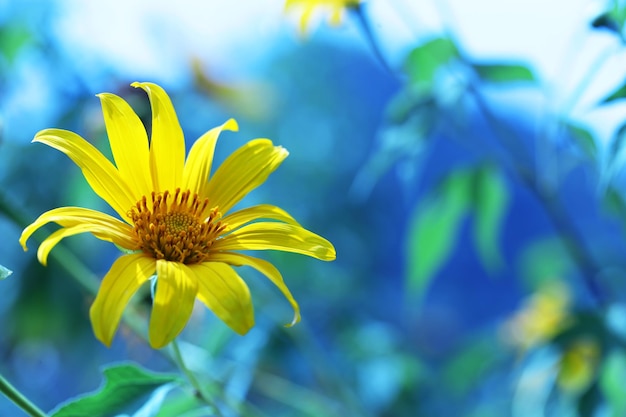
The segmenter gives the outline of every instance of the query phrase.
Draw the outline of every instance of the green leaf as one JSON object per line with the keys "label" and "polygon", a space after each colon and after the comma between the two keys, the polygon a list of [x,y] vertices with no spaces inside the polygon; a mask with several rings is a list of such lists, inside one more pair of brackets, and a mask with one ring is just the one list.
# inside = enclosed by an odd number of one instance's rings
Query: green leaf
{"label": "green leaf", "polygon": [[608,103],[613,101],[622,99],[626,98],[626,83],[625,83],[617,89],[610,95],[604,99],[601,103]]}
{"label": "green leaf", "polygon": [[452,395],[465,395],[482,382],[484,382],[485,375],[494,368],[501,359],[502,351],[497,348],[497,342],[494,337],[485,337],[481,335],[474,340],[470,340],[465,343],[463,349],[461,349],[450,358],[443,369],[442,376],[448,389]]}
{"label": "green leaf", "polygon": [[431,89],[436,74],[439,68],[448,63],[459,56],[458,50],[455,44],[448,38],[435,38],[413,49],[409,54],[405,62],[405,70],[409,77],[409,83],[415,87],[422,93]]}
{"label": "green leaf", "polygon": [[474,64],[473,66],[476,72],[482,81],[494,83],[526,82],[531,82],[536,81],[535,77],[532,71],[525,66],[512,64]]}
{"label": "green leaf", "polygon": [[441,267],[449,256],[457,239],[460,228],[461,222],[468,210],[469,204],[469,196],[472,178],[471,171],[462,170],[454,173],[426,198],[424,202],[418,205],[411,220],[407,243],[408,277],[409,290],[414,294],[421,295],[433,276]]}
{"label": "green leaf", "polygon": [[612,187],[608,187],[605,192],[603,198],[602,205],[605,211],[610,215],[616,218],[620,221],[624,233],[626,233],[626,202],[619,192]]}
{"label": "green leaf", "polygon": [[2,265],[0,265],[0,280],[6,279],[9,276],[14,272],[10,270]]}
{"label": "green leaf", "polygon": [[22,48],[32,41],[32,36],[24,24],[12,24],[0,28],[0,54],[2,54],[9,63],[13,63],[13,62]]}
{"label": "green leaf", "polygon": [[488,270],[494,271],[503,265],[503,257],[501,253],[499,238],[509,201],[509,194],[507,186],[499,172],[491,167],[481,167],[475,173],[473,206],[475,217],[473,226],[475,246],[482,261]]}
{"label": "green leaf", "polygon": [[546,282],[560,277],[567,276],[572,267],[571,259],[562,242],[558,237],[547,237],[533,242],[524,250],[520,258],[520,262],[521,276],[530,288],[537,289]]}
{"label": "green leaf", "polygon": [[626,356],[622,350],[615,350],[608,355],[603,364],[600,373],[599,381],[600,389],[610,408],[611,413],[606,416],[617,417],[626,415],[626,397],[624,394],[624,381],[626,381]]}
{"label": "green leaf", "polygon": [[171,374],[160,374],[147,371],[133,364],[123,364],[109,367],[103,370],[105,381],[104,385],[97,391],[74,398],[61,405],[52,413],[50,417],[105,417],[113,415],[142,396],[150,393],[164,384],[175,382],[180,382],[179,376]]}
{"label": "green leaf", "polygon": [[570,135],[581,150],[584,154],[593,159],[595,159],[597,152],[597,147],[595,139],[592,133],[586,128],[579,125],[566,122],[565,127]]}

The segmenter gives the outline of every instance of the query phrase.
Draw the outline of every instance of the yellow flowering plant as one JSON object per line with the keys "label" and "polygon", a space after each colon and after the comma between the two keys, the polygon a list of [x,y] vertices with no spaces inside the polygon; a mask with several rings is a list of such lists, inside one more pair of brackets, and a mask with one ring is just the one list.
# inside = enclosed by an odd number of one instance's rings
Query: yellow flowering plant
{"label": "yellow flowering plant", "polygon": [[126,101],[114,94],[99,93],[107,132],[115,165],[87,141],[77,134],[67,130],[47,129],[36,134],[34,141],[48,145],[66,154],[79,167],[93,191],[110,205],[119,218],[91,209],[79,207],[61,207],[45,212],[23,231],[20,241],[25,250],[28,238],[46,223],[55,222],[62,227],[47,237],[38,248],[37,257],[45,266],[50,250],[65,237],[88,232],[99,239],[111,242],[128,252],[117,259],[103,279],[90,311],[90,317],[95,335],[105,345],[110,346],[126,305],[137,290],[156,274],[156,287],[149,326],[149,340],[152,348],[162,348],[184,329],[197,298],[238,334],[245,334],[255,323],[249,288],[233,267],[249,266],[259,271],[278,287],[293,307],[294,315],[290,326],[300,321],[299,307],[279,272],[270,262],[237,251],[277,250],[302,254],[326,261],[335,259],[335,249],[329,241],[307,230],[283,209],[269,204],[262,204],[234,211],[233,207],[251,191],[263,183],[288,155],[287,150],[266,139],[253,139],[232,153],[210,176],[216,141],[223,130],[237,131],[238,124],[232,119],[202,135],[193,145],[186,157],[184,136],[171,101],[165,91],[155,83],[132,83],[147,92],[152,108],[152,130],[150,141],[141,120]]}
{"label": "yellow flowering plant", "polygon": [[305,34],[309,27],[313,15],[317,8],[330,13],[329,20],[331,24],[336,26],[341,23],[343,14],[345,9],[358,7],[362,0],[286,0],[285,9],[288,13],[296,9],[300,14],[300,22],[299,22],[301,34]]}

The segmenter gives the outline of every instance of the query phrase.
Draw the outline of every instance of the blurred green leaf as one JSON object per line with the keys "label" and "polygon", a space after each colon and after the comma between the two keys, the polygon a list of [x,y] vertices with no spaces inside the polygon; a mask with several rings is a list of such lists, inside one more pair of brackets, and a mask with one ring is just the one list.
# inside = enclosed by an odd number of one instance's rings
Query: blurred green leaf
{"label": "blurred green leaf", "polygon": [[405,62],[405,70],[409,77],[409,82],[421,92],[428,91],[431,87],[438,69],[460,55],[455,44],[449,38],[435,38],[413,49],[409,54]]}
{"label": "blurred green leaf", "polygon": [[488,371],[494,367],[501,359],[501,351],[497,342],[492,337],[481,337],[464,344],[464,348],[454,355],[446,365],[442,375],[447,387],[452,391],[452,394],[463,395],[467,394],[472,388],[477,386]]}
{"label": "blurred green leaf", "polygon": [[571,259],[559,238],[553,236],[534,241],[523,251],[519,259],[519,264],[521,271],[521,275],[524,280],[531,288],[535,289],[539,287],[544,283],[550,280],[564,278],[572,266]]}
{"label": "blurred green leaf", "polygon": [[597,416],[598,409],[602,406],[603,400],[599,389],[597,384],[592,384],[586,392],[581,395],[578,399],[577,409],[579,417],[593,417]]}
{"label": "blurred green leaf", "polygon": [[626,415],[626,395],[624,395],[624,383],[626,380],[626,354],[621,350],[613,350],[604,361],[600,372],[599,381],[600,389],[604,397],[607,401],[611,411],[607,416],[614,417],[618,417]]}
{"label": "blurred green leaf", "polygon": [[20,24],[12,24],[0,27],[0,54],[5,57],[8,63],[13,63],[13,62],[22,48],[32,41],[32,36],[26,27]]}
{"label": "blurred green leaf", "polygon": [[74,398],[61,405],[52,413],[50,417],[105,417],[113,415],[142,396],[150,393],[164,384],[181,381],[177,375],[167,374],[160,374],[147,371],[133,364],[123,364],[109,367],[104,370],[105,385],[97,391]]}
{"label": "blurred green leaf", "polygon": [[613,101],[622,99],[626,98],[626,83],[625,83],[617,89],[610,95],[600,102],[603,103],[608,103]]}
{"label": "blurred green leaf", "polygon": [[584,154],[593,159],[595,159],[597,152],[597,147],[595,139],[592,133],[586,128],[576,124],[565,122],[564,126],[576,144],[582,151]]}
{"label": "blurred green leaf", "polygon": [[[171,394],[168,398],[166,402],[164,402],[155,417],[176,417],[183,416],[190,417],[195,416],[200,417],[206,415],[206,411],[201,408],[198,408],[198,399],[192,395],[192,392],[187,390],[179,390],[176,392]],[[198,411],[198,414],[197,414],[193,411]]]}
{"label": "blurred green leaf", "polygon": [[494,83],[524,82],[535,81],[535,77],[531,70],[523,65],[507,64],[474,64],[473,67],[482,81]]}
{"label": "blurred green leaf", "polygon": [[408,272],[408,281],[409,289],[412,293],[421,295],[435,273],[439,270],[450,254],[453,248],[460,230],[461,221],[469,209],[469,198],[472,182],[472,171],[460,170],[450,175],[441,186],[431,192],[423,204],[419,204],[413,215],[410,225],[407,248]]}
{"label": "blurred green leaf", "polygon": [[624,24],[626,21],[626,5],[623,1],[617,0],[612,0],[612,7],[598,16],[592,21],[591,26],[594,28],[607,30],[619,36],[622,41],[624,41],[623,33]]}
{"label": "blurred green leaf", "polygon": [[2,265],[0,265],[0,280],[6,279],[9,276],[14,272],[10,270]]}
{"label": "blurred green leaf", "polygon": [[608,187],[605,192],[602,201],[604,210],[610,215],[614,216],[619,221],[622,226],[624,233],[626,233],[626,202],[619,192],[612,187]]}
{"label": "blurred green leaf", "polygon": [[492,167],[485,166],[476,170],[475,174],[473,202],[475,217],[473,226],[475,246],[482,261],[488,270],[493,271],[503,265],[503,258],[500,248],[499,236],[509,201],[509,194],[507,186],[500,172]]}

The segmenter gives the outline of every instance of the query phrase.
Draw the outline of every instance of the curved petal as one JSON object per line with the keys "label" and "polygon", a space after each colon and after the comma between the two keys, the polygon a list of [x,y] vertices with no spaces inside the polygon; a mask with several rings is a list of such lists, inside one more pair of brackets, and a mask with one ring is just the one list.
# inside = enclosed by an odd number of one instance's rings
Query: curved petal
{"label": "curved petal", "polygon": [[259,222],[244,226],[215,241],[211,247],[211,251],[252,250],[277,250],[302,254],[326,261],[330,261],[336,259],[336,253],[332,244],[327,240],[301,227],[287,224],[272,222]]}
{"label": "curved petal", "polygon": [[219,262],[205,262],[198,264],[190,265],[190,269],[194,272],[198,283],[198,299],[208,307],[219,318],[240,335],[246,334],[254,324],[254,311],[248,286],[229,265]]}
{"label": "curved petal", "polygon": [[300,33],[303,37],[306,34],[307,30],[307,28],[312,17],[314,11],[314,7],[312,6],[307,6],[303,11],[300,19],[299,26]]}
{"label": "curved petal", "polygon": [[217,170],[208,183],[206,193],[212,204],[218,206],[221,212],[225,213],[247,194],[265,181],[268,177],[282,162],[288,155],[288,151],[280,146],[274,146],[269,139],[255,139],[242,146],[229,156]]}
{"label": "curved petal", "polygon": [[102,109],[107,132],[114,160],[120,174],[131,188],[134,193],[135,201],[139,201],[142,196],[149,196],[152,190],[152,183],[149,162],[149,147],[147,134],[143,124],[134,111],[126,101],[116,95],[108,93],[97,94],[101,101]]}
{"label": "curved petal", "polygon": [[45,212],[31,224],[24,229],[22,233],[19,241],[25,251],[27,249],[26,242],[33,233],[46,224],[50,222],[54,222],[65,228],[69,228],[81,225],[89,226],[93,226],[93,230],[87,230],[95,235],[99,239],[112,242],[126,249],[134,250],[136,244],[133,238],[131,226],[113,217],[101,212],[89,209],[77,207],[62,207]]}
{"label": "curved petal", "polygon": [[93,224],[80,224],[70,227],[65,227],[56,231],[47,237],[40,245],[37,252],[37,257],[41,264],[45,266],[47,263],[47,259],[50,252],[60,241],[66,237],[84,233],[91,233],[95,236],[103,240],[110,241],[116,243],[112,238],[116,237],[111,235],[111,229],[105,225]]}
{"label": "curved petal", "polygon": [[213,261],[224,262],[231,265],[238,266],[246,265],[255,269],[267,277],[273,284],[277,286],[290,303],[294,311],[294,316],[291,322],[286,326],[290,327],[299,322],[301,318],[299,306],[286,285],[279,271],[271,263],[261,259],[238,253],[226,252],[212,254],[211,259]]}
{"label": "curved petal", "polygon": [[110,347],[114,335],[125,308],[131,298],[140,287],[154,274],[155,266],[155,260],[147,257],[142,254],[132,254],[123,256],[117,259],[103,279],[95,299],[90,309],[90,317],[96,338],[106,345]]}
{"label": "curved petal", "polygon": [[85,178],[95,193],[106,201],[125,221],[128,217],[127,212],[137,201],[123,178],[111,162],[100,153],[94,146],[78,135],[70,131],[58,129],[46,129],[37,133],[32,141],[43,143],[64,153],[81,169]]}
{"label": "curved petal", "polygon": [[153,304],[149,327],[149,335],[150,345],[155,349],[164,347],[180,333],[187,323],[192,312],[198,288],[197,280],[189,267],[181,263],[167,261],[162,259],[156,261],[157,279],[157,286]]}
{"label": "curved petal", "polygon": [[153,183],[153,191],[162,192],[168,190],[172,192],[181,185],[185,154],[184,136],[171,101],[166,92],[157,84],[133,82],[131,86],[141,88],[148,94],[152,111],[152,124],[150,144],[150,166]]}
{"label": "curved petal", "polygon": [[230,119],[220,126],[213,128],[198,139],[191,148],[183,170],[183,175],[182,190],[191,190],[192,194],[195,193],[202,197],[206,197],[205,193],[212,164],[216,142],[222,130],[238,131],[238,127],[237,123],[234,119]]}
{"label": "curved petal", "polygon": [[262,219],[270,219],[298,226],[300,225],[292,216],[282,209],[276,206],[265,204],[245,208],[232,213],[222,218],[221,222],[226,225],[225,231],[230,231],[252,221]]}

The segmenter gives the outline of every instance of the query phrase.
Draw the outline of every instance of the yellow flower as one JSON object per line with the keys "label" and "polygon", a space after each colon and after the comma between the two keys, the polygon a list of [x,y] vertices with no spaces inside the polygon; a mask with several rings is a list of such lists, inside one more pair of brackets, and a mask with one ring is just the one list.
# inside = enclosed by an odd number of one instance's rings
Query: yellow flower
{"label": "yellow flower", "polygon": [[91,188],[115,210],[122,220],[98,211],[77,207],[64,207],[47,211],[23,231],[20,242],[26,251],[26,241],[37,229],[52,221],[63,227],[48,236],[38,248],[38,260],[45,265],[49,252],[64,237],[87,232],[102,240],[109,241],[131,252],[118,258],[105,276],[90,310],[90,316],[95,335],[105,345],[110,346],[123,312],[133,294],[156,273],[157,283],[149,326],[149,338],[152,348],[163,347],[176,337],[188,322],[196,297],[237,333],[244,334],[254,325],[253,308],[248,287],[232,267],[247,265],[261,272],[279,288],[294,309],[293,325],[300,320],[299,307],[276,268],[267,261],[233,251],[242,250],[278,250],[303,254],[327,261],[335,259],[335,249],[329,241],[303,228],[288,213],[276,206],[263,204],[228,213],[245,195],[263,183],[288,155],[286,150],[267,139],[253,139],[231,154],[209,179],[216,141],[222,130],[236,131],[239,127],[233,119],[207,132],[194,143],[186,159],[184,137],[171,101],[163,88],[151,83],[132,83],[147,92],[152,107],[152,131],[150,142],[141,121],[126,101],[115,95],[107,93],[99,94],[115,166],[85,139],[72,132],[58,129],[47,129],[37,133],[33,141],[46,144],[64,153],[80,167]]}
{"label": "yellow flower", "polygon": [[596,341],[591,339],[581,338],[570,345],[563,353],[559,361],[557,383],[562,390],[574,393],[581,393],[585,391],[593,381],[597,372],[600,355],[600,347]]}
{"label": "yellow flower", "polygon": [[505,324],[507,336],[511,338],[510,342],[524,350],[530,349],[547,341],[570,324],[570,296],[568,288],[558,281],[543,285],[539,290],[526,300],[525,305]]}
{"label": "yellow flower", "polygon": [[305,34],[313,13],[317,7],[330,11],[330,23],[335,26],[340,24],[342,19],[343,10],[347,8],[356,8],[363,0],[286,0],[285,6],[285,10],[297,9],[301,11],[300,24],[300,30],[301,34]]}

